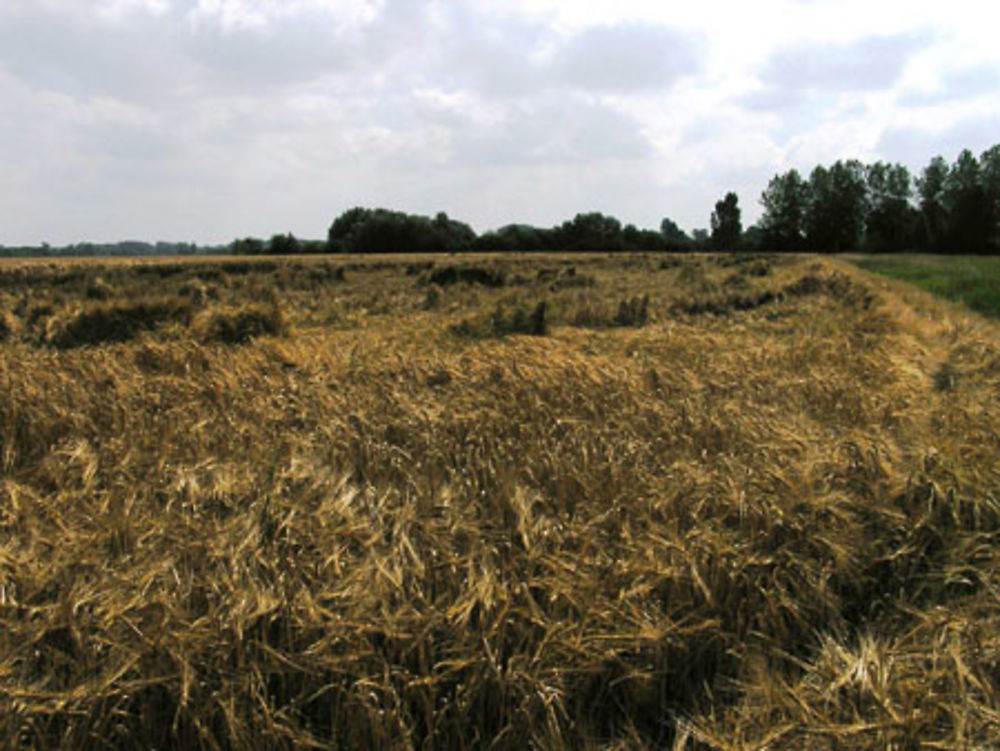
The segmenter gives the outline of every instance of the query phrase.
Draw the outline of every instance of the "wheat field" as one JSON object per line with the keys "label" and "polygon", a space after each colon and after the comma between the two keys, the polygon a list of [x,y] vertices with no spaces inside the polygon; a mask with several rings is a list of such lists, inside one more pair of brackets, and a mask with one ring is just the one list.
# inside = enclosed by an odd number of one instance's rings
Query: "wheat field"
{"label": "wheat field", "polygon": [[179,749],[1000,749],[1000,328],[955,305],[831,260],[805,256],[510,255],[497,257],[220,259],[137,263],[6,263],[0,273],[0,736],[8,748]]}

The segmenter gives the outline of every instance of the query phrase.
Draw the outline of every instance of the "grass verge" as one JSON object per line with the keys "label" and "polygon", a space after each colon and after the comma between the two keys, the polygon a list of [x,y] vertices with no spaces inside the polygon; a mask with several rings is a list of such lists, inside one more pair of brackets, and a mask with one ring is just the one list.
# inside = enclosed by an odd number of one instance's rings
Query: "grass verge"
{"label": "grass verge", "polygon": [[913,284],[943,298],[963,303],[972,310],[993,318],[1000,318],[1000,257],[985,256],[905,255],[854,256],[849,259],[860,268]]}

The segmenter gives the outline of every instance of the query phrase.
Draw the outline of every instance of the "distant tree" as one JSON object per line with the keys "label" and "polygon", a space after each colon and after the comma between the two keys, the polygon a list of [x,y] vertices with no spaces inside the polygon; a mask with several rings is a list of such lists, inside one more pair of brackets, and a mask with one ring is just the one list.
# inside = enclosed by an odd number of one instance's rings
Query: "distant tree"
{"label": "distant tree", "polygon": [[399,253],[464,252],[472,249],[476,240],[475,232],[466,224],[450,219],[443,211],[432,218],[379,208],[371,209],[356,207],[345,212],[333,222],[328,232],[328,244],[333,251],[361,253]]}
{"label": "distant tree", "polygon": [[449,218],[445,212],[439,212],[434,219],[433,226],[435,241],[441,245],[443,252],[464,252],[472,249],[477,238],[476,234],[469,225]]}
{"label": "distant tree", "polygon": [[368,219],[359,225],[353,235],[353,252],[364,253],[430,252],[437,249],[424,244],[429,232],[422,232],[409,221],[407,215],[401,212],[379,209],[375,209]]}
{"label": "distant tree", "polygon": [[258,255],[263,253],[265,248],[264,242],[257,238],[248,237],[235,240],[230,245],[230,252],[235,255]]}
{"label": "distant tree", "polygon": [[753,224],[744,231],[741,240],[741,249],[750,252],[759,252],[769,250],[764,241],[764,234],[759,224]]}
{"label": "distant tree", "polygon": [[711,245],[710,235],[707,229],[701,228],[692,229],[692,246],[695,251],[706,251],[710,249]]}
{"label": "distant tree", "polygon": [[691,238],[670,218],[665,218],[661,221],[660,228],[660,232],[663,237],[668,250],[679,251],[690,249],[692,242]]}
{"label": "distant tree", "polygon": [[625,226],[622,231],[622,240],[626,248],[631,250],[637,248],[640,236],[640,231],[635,225],[630,223]]}
{"label": "distant tree", "polygon": [[298,254],[301,250],[299,241],[292,233],[284,234],[276,234],[272,236],[268,243],[268,252],[274,254]]}
{"label": "distant tree", "polygon": [[942,251],[945,247],[947,231],[947,212],[944,202],[944,194],[949,168],[943,157],[936,155],[924,169],[921,176],[916,180],[919,199],[919,207],[922,217],[922,249],[933,251]]}
{"label": "distant tree", "polygon": [[689,245],[680,245],[668,243],[660,232],[649,229],[640,229],[634,245],[632,249],[640,251],[685,251],[689,249]]}
{"label": "distant tree", "polygon": [[987,218],[987,251],[994,253],[1000,253],[1000,145],[995,145],[981,154],[980,159],[980,171],[986,204]]}
{"label": "distant tree", "polygon": [[475,244],[475,249],[486,252],[493,251],[522,251],[526,252],[546,250],[549,243],[548,230],[541,230],[529,225],[521,224],[508,224],[494,231],[485,233],[478,238]]}
{"label": "distant tree", "polygon": [[793,169],[783,174],[774,176],[759,200],[765,210],[759,222],[760,236],[760,245],[764,249],[782,252],[801,251],[805,243],[805,223],[809,200],[809,186],[797,171]]}
{"label": "distant tree", "polygon": [[914,210],[909,202],[913,192],[911,177],[907,167],[897,164],[889,164],[879,161],[867,167],[866,173],[869,207],[866,223],[865,251],[877,253],[897,252],[910,248],[913,242]]}
{"label": "distant tree", "polygon": [[990,215],[979,163],[970,150],[964,149],[949,171],[943,185],[943,202],[947,217],[948,253],[978,253],[985,252],[991,232]]}
{"label": "distant tree", "polygon": [[715,204],[715,209],[711,216],[711,243],[713,249],[730,251],[738,249],[742,231],[741,214],[736,193],[730,191],[723,199]]}
{"label": "distant tree", "polygon": [[863,165],[856,160],[835,162],[829,169],[817,165],[809,177],[809,200],[806,217],[806,235],[808,248],[815,252],[841,253],[860,249],[863,243],[868,202],[866,173]]}
{"label": "distant tree", "polygon": [[614,251],[623,249],[622,225],[618,219],[598,212],[578,213],[572,221],[565,222],[555,230],[555,241],[559,250],[574,251]]}
{"label": "distant tree", "polygon": [[[764,209],[755,238],[744,234],[743,245],[782,251],[804,247],[815,252],[843,252],[862,248],[869,252],[894,252],[911,248],[937,252],[1000,252],[1000,144],[982,153],[978,160],[966,149],[950,167],[941,156],[934,157],[914,181],[905,165],[877,162],[866,166],[856,160],[838,161],[828,167],[817,165],[805,182],[795,170],[774,176],[759,199]],[[713,216],[713,237],[719,208]],[[915,183],[917,207],[913,203]]]}
{"label": "distant tree", "polygon": [[299,252],[305,254],[321,254],[329,252],[329,246],[328,242],[320,240],[299,240]]}
{"label": "distant tree", "polygon": [[348,252],[355,243],[355,238],[359,228],[373,216],[373,210],[360,207],[354,207],[344,212],[333,221],[328,233],[328,243],[332,252]]}

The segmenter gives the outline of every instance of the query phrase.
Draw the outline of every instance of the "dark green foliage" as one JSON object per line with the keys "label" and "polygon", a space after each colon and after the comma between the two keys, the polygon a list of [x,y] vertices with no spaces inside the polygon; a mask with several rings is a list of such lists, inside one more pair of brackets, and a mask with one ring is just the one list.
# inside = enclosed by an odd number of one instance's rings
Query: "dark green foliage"
{"label": "dark green foliage", "polygon": [[919,248],[935,252],[965,254],[993,253],[1000,252],[1000,144],[983,152],[978,161],[968,149],[964,149],[950,168],[941,156],[934,157],[917,180],[920,211],[917,237]]}
{"label": "dark green foliage", "polygon": [[986,234],[985,241],[985,248],[988,253],[1000,253],[1000,145],[996,145],[984,152],[980,157],[980,180],[982,187],[986,218],[984,224]]}
{"label": "dark green foliage", "polygon": [[806,214],[809,201],[809,190],[808,185],[796,170],[792,169],[786,173],[773,177],[761,197],[760,202],[764,209],[759,225],[762,233],[761,244],[764,249],[780,252],[800,251],[804,248]]}
{"label": "dark green foliage", "polygon": [[738,205],[738,196],[733,192],[729,192],[722,200],[717,202],[711,217],[711,241],[713,249],[723,251],[732,251],[738,249],[742,232],[741,211]]}
{"label": "dark green foliage", "polygon": [[164,242],[122,241],[113,243],[99,243],[83,242],[57,247],[42,242],[39,246],[24,246],[8,247],[0,246],[0,257],[96,257],[100,256],[117,257],[188,256],[227,252],[227,247],[205,246],[198,246],[192,243],[182,242]]}
{"label": "dark green foliage", "polygon": [[257,238],[249,237],[235,240],[230,244],[230,252],[235,255],[259,255],[265,253],[265,245],[263,241]]}
{"label": "dark green foliage", "polygon": [[763,250],[831,253],[863,250],[873,253],[901,252],[910,249],[939,252],[970,254],[1000,252],[1000,144],[984,152],[977,160],[970,150],[963,151],[951,167],[941,156],[934,157],[915,181],[919,210],[912,204],[914,183],[906,166],[881,162],[865,165],[856,160],[838,161],[829,167],[817,166],[806,183],[795,170],[773,177],[760,199],[764,212],[758,224],[759,233],[752,243]]}
{"label": "dark green foliage", "polygon": [[937,156],[932,159],[916,182],[920,199],[919,204],[922,220],[922,245],[925,249],[938,250],[942,249],[946,241],[947,227],[947,213],[944,203],[944,191],[949,169],[943,157]]}
{"label": "dark green foliage", "polygon": [[297,254],[301,252],[301,247],[299,241],[291,232],[285,235],[279,234],[273,235],[268,244],[268,252],[274,254]]}
{"label": "dark green foliage", "polygon": [[549,251],[573,252],[586,251],[663,251],[672,248],[685,251],[689,246],[674,239],[667,242],[662,233],[646,229],[640,229],[630,224],[623,227],[618,219],[596,212],[576,214],[573,219],[550,229],[538,228],[522,224],[512,224],[484,234],[476,240],[475,250],[485,252],[526,252]]}
{"label": "dark green foliage", "polygon": [[815,252],[832,253],[856,251],[863,246],[866,216],[868,207],[867,186],[864,166],[856,160],[836,161],[829,169],[818,165],[809,176],[809,201],[806,219],[806,240],[808,249]]}
{"label": "dark green foliage", "polygon": [[943,193],[944,205],[948,218],[948,252],[963,254],[984,252],[991,233],[991,211],[988,203],[980,165],[971,151],[967,149],[962,151],[945,180]]}
{"label": "dark green foliage", "polygon": [[552,245],[551,231],[520,224],[510,224],[502,227],[497,230],[485,233],[478,238],[475,245],[476,250],[486,252],[536,252],[551,249]]}
{"label": "dark green foliage", "polygon": [[624,249],[625,245],[620,221],[613,217],[607,216],[599,212],[577,214],[572,221],[565,222],[555,230],[556,242],[559,249],[571,251],[612,251]]}
{"label": "dark green foliage", "polygon": [[357,207],[347,211],[335,220],[331,226],[328,235],[329,246],[332,251],[356,253],[440,253],[465,252],[472,249],[477,236],[468,225],[451,219],[444,213],[439,213],[433,220],[427,217],[382,209],[369,209]]}
{"label": "dark green foliage", "polygon": [[665,218],[661,221],[660,230],[664,243],[664,249],[674,252],[690,250],[692,243],[691,239],[674,221],[669,218]]}
{"label": "dark green foliage", "polygon": [[692,240],[692,249],[701,252],[711,250],[711,238],[708,230],[704,228],[696,228],[691,232]]}
{"label": "dark green foliage", "polygon": [[904,165],[877,162],[867,167],[868,209],[865,246],[867,252],[898,252],[912,247],[914,242],[914,229],[916,225],[916,212],[909,202],[913,193],[911,175]]}
{"label": "dark green foliage", "polygon": [[785,251],[806,250],[823,253],[851,252],[861,250],[874,253],[900,252],[908,249],[965,254],[1000,252],[1000,146],[994,146],[977,158],[968,150],[963,151],[951,167],[941,156],[934,157],[916,180],[919,210],[912,205],[914,183],[905,165],[877,162],[867,166],[856,160],[838,161],[829,167],[817,166],[805,183],[795,170],[773,177],[760,199],[764,212],[758,224],[760,232],[755,244],[762,250]]}

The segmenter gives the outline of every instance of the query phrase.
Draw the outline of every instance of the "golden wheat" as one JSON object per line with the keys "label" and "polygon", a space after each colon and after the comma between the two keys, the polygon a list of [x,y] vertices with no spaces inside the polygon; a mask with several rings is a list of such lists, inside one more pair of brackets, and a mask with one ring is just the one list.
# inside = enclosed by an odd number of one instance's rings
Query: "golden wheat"
{"label": "golden wheat", "polygon": [[[1000,339],[995,324],[829,260],[636,256],[224,261],[151,264],[7,264],[0,272],[0,473],[0,735],[11,748],[664,748],[997,748],[1000,677]],[[514,325],[462,329],[499,311],[535,310],[542,303],[546,336],[521,336]],[[136,315],[135,301],[176,300],[177,315],[164,303],[122,336],[113,323]]]}

